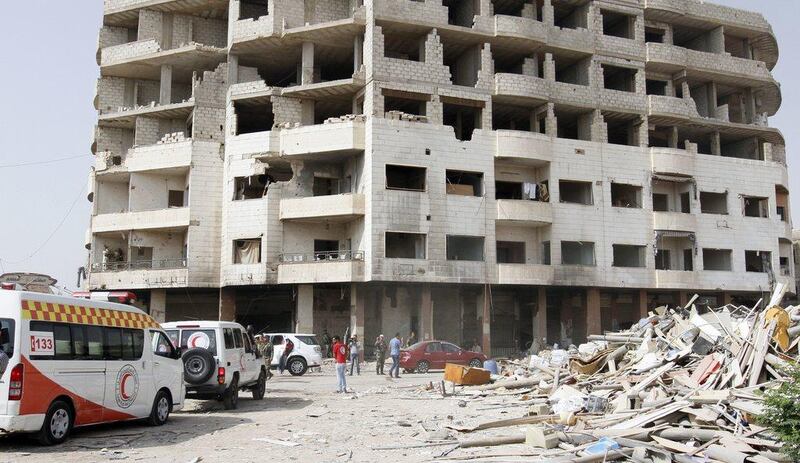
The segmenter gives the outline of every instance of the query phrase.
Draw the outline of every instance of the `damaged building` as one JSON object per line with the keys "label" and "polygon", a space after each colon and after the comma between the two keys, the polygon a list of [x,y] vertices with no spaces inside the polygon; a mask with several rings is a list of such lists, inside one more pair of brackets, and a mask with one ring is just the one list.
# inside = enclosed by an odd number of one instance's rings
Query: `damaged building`
{"label": "damaged building", "polygon": [[98,50],[97,123],[92,149],[97,161],[90,178],[91,224],[87,237],[89,290],[133,290],[157,320],[235,319],[258,330],[343,333],[348,328],[367,337],[415,331],[419,339],[444,339],[467,347],[477,342],[494,355],[505,355],[537,343],[581,343],[588,333],[625,329],[656,305],[685,303],[694,292],[714,308],[730,301],[755,302],[779,280],[795,288],[785,141],[767,121],[781,106],[781,89],[770,73],[779,56],[775,36],[762,15],[694,0],[647,1],[627,0],[106,0]]}

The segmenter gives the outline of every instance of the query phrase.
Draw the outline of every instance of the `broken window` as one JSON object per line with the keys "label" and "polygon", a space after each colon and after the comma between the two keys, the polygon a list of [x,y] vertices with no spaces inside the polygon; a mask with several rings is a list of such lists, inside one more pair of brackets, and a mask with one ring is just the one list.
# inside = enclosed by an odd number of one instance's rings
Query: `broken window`
{"label": "broken window", "polygon": [[543,7],[544,0],[533,0],[532,2],[527,0],[492,0],[492,4],[495,15],[503,15],[519,17],[524,17],[530,19],[534,19],[538,21],[542,21]]}
{"label": "broken window", "polygon": [[645,246],[631,245],[625,245],[613,244],[613,266],[616,267],[639,268],[645,267]]}
{"label": "broken window", "polygon": [[592,183],[588,182],[564,180],[559,180],[559,192],[560,202],[587,205],[593,205]]}
{"label": "broken window", "polygon": [[185,206],[184,197],[184,190],[169,190],[168,195],[168,208],[181,208]]}
{"label": "broken window", "polygon": [[468,172],[453,170],[446,170],[446,190],[447,194],[466,196],[483,196],[483,173]]}
{"label": "broken window", "polygon": [[631,146],[639,146],[638,133],[638,119],[620,118],[613,116],[606,117],[607,137],[607,143],[612,144]]}
{"label": "broken window", "polygon": [[591,130],[592,112],[579,113],[572,110],[561,107],[556,107],[555,112],[558,138],[591,141]]}
{"label": "broken window", "polygon": [[271,131],[274,124],[274,116],[271,103],[258,103],[242,101],[234,102],[234,109],[236,117],[236,135]]}
{"label": "broken window", "polygon": [[633,69],[615,66],[607,64],[602,64],[604,84],[604,88],[614,90],[629,92],[636,92],[635,80],[637,71]]}
{"label": "broken window", "polygon": [[656,193],[652,193],[653,210],[657,212],[669,212],[668,199],[668,195],[664,194]]}
{"label": "broken window", "polygon": [[657,249],[655,257],[655,266],[656,270],[671,270],[671,257],[670,250],[664,249]]}
{"label": "broken window", "polygon": [[327,177],[315,176],[313,180],[312,192],[313,196],[321,196],[336,195],[345,192],[342,188],[342,182],[340,179]]}
{"label": "broken window", "polygon": [[700,192],[700,199],[701,213],[710,214],[717,214],[726,215],[728,214],[727,203],[727,192],[722,193],[706,192]]}
{"label": "broken window", "polygon": [[768,218],[768,198],[764,197],[744,196],[743,197],[744,216],[749,217],[753,217]]}
{"label": "broken window", "polygon": [[246,264],[245,265],[261,263],[261,238],[256,238],[252,239],[245,239],[235,240],[233,243],[233,263],[236,264]]}
{"label": "broken window", "polygon": [[240,200],[257,199],[266,196],[270,184],[275,182],[275,180],[272,176],[264,174],[246,177],[236,177],[234,180],[234,196],[233,200],[237,201]]}
{"label": "broken window", "polygon": [[562,241],[561,243],[562,265],[595,266],[594,242],[582,242]]}
{"label": "broken window", "polygon": [[425,60],[424,54],[426,35],[413,35],[406,32],[392,32],[384,28],[383,32],[384,42],[384,57],[419,62]]}
{"label": "broken window", "polygon": [[609,36],[631,39],[635,39],[635,31],[636,17],[634,16],[607,10],[601,10],[603,26],[603,34]]}
{"label": "broken window", "polygon": [[588,2],[576,2],[572,0],[555,0],[552,2],[554,13],[554,25],[558,27],[572,29],[587,28],[588,18]]}
{"label": "broken window", "polygon": [[382,92],[384,99],[384,112],[389,113],[395,111],[407,114],[422,116],[426,116],[427,103],[430,99],[430,95],[407,92],[402,92],[385,89]]}
{"label": "broken window", "polygon": [[338,240],[326,240],[314,239],[314,261],[336,260],[346,256],[346,253],[340,253],[340,245]]}
{"label": "broken window", "polygon": [[448,8],[448,24],[472,28],[475,16],[480,14],[480,0],[443,0],[442,4]]}
{"label": "broken window", "polygon": [[426,235],[417,233],[386,232],[385,237],[385,258],[426,259]]}
{"label": "broken window", "polygon": [[535,121],[533,117],[533,109],[528,107],[502,104],[494,102],[492,106],[492,130],[513,130],[530,132],[535,131]]}
{"label": "broken window", "polygon": [[543,242],[542,243],[542,264],[545,265],[551,265],[551,242],[549,241],[545,241]]}
{"label": "broken window", "polygon": [[446,248],[447,260],[456,261],[484,261],[484,237],[465,236],[453,235],[446,236]]}
{"label": "broken window", "polygon": [[523,264],[526,262],[525,249],[525,242],[497,241],[496,245],[497,249],[497,263],[518,264]]}
{"label": "broken window", "polygon": [[650,79],[646,79],[646,95],[657,95],[664,96],[666,95],[667,83],[666,81]]}
{"label": "broken window", "polygon": [[517,182],[495,181],[495,198],[498,199],[519,200],[523,199],[523,185],[521,182]]}
{"label": "broken window", "polygon": [[[444,124],[453,127],[455,132],[456,138],[461,141],[471,141],[474,130],[481,128],[482,120],[482,102],[477,102],[473,105],[468,105],[449,103],[443,103],[443,118]],[[446,99],[442,98],[443,102]]]}
{"label": "broken window", "polygon": [[788,221],[788,205],[789,193],[787,189],[781,185],[776,185],[776,210],[777,214],[781,221],[786,222]]}
{"label": "broken window", "polygon": [[771,267],[771,252],[765,251],[759,251],[745,250],[745,264],[746,272],[751,272],[766,273]]}
{"label": "broken window", "polygon": [[669,176],[657,174],[653,176],[652,191],[653,210],[657,212],[672,212],[691,213],[691,194],[696,190],[692,177]]}
{"label": "broken window", "polygon": [[422,167],[418,167],[394,165],[386,165],[386,189],[393,189],[415,191],[425,191],[426,187],[426,168]]}
{"label": "broken window", "polygon": [[557,82],[587,86],[589,85],[589,76],[591,65],[591,58],[587,57],[583,58],[579,57],[577,58],[565,56],[556,56],[555,61],[556,74],[555,78]]}
{"label": "broken window", "polygon": [[240,0],[240,15],[239,19],[257,19],[261,17],[269,15],[268,0]]}
{"label": "broken window", "polygon": [[616,183],[611,183],[611,198],[613,207],[636,208],[642,208],[642,187],[640,186]]}
{"label": "broken window", "polygon": [[649,27],[645,27],[645,42],[650,43],[664,43],[665,31],[666,30],[657,28]]}
{"label": "broken window", "polygon": [[731,258],[732,251],[724,249],[707,249],[703,249],[703,266],[704,270],[717,271],[732,271]]}

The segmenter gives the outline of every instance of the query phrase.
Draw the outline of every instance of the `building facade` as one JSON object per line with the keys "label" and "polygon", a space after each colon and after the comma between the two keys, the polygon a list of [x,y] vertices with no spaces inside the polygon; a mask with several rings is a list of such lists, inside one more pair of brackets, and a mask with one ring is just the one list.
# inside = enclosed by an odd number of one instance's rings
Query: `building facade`
{"label": "building facade", "polygon": [[420,339],[443,338],[466,346],[478,341],[497,356],[525,348],[533,342],[578,343],[588,334],[628,326],[656,305],[685,303],[696,292],[707,304],[754,303],[780,281],[795,286],[784,137],[767,123],[781,104],[781,90],[770,73],[778,58],[777,40],[762,15],[692,0],[107,0],[99,42],[98,123],[92,148],[97,161],[90,180],[93,213],[86,243],[89,254],[89,290],[135,290],[154,316],[167,320],[210,318],[235,319],[261,330],[343,333],[347,327],[367,337],[415,331]]}

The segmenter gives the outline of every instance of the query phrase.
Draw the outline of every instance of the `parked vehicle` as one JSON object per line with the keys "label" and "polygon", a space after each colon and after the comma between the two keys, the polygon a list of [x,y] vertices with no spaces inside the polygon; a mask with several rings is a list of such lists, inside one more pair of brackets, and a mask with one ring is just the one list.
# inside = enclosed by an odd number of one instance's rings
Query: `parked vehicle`
{"label": "parked vehicle", "polygon": [[108,422],[145,419],[152,425],[164,425],[171,412],[182,408],[185,394],[182,379],[183,366],[180,357],[157,322],[144,312],[128,305],[14,290],[0,290],[0,347],[10,359],[7,370],[0,373],[0,433],[35,433],[42,444],[51,445],[64,442],[75,427]]}
{"label": "parked vehicle", "polygon": [[240,390],[249,390],[255,400],[262,400],[266,391],[267,372],[262,358],[246,330],[239,323],[219,321],[188,321],[164,323],[164,328],[175,346],[180,349],[184,363],[184,378],[186,385],[187,397],[205,400],[221,400],[226,409],[235,409],[238,405],[238,395]]}
{"label": "parked vehicle", "polygon": [[419,342],[407,348],[401,350],[400,361],[400,367],[409,372],[427,373],[430,369],[444,369],[447,363],[467,365],[474,367],[481,367],[487,358],[484,354],[463,349],[445,341],[429,341]]}
{"label": "parked vehicle", "polygon": [[292,376],[301,376],[305,374],[309,368],[313,368],[320,367],[322,363],[321,347],[315,336],[316,335],[310,334],[280,333],[269,333],[265,335],[271,339],[274,346],[274,353],[271,366],[274,369],[278,368],[280,357],[284,354],[285,342],[287,338],[292,340],[294,347],[287,360],[286,368]]}

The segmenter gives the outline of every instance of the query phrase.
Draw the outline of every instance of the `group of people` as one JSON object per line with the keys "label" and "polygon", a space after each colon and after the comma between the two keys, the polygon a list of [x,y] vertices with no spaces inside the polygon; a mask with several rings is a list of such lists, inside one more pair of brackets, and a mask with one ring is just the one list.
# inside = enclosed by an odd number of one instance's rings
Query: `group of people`
{"label": "group of people", "polygon": [[[348,341],[347,346],[338,335],[333,337],[331,351],[335,360],[337,379],[337,393],[348,393],[346,381],[347,361],[350,360],[350,376],[353,376],[354,368],[360,376],[360,346],[357,336],[353,335]],[[382,334],[377,337],[374,345],[375,349],[376,363],[376,374],[383,375],[387,349],[393,362],[389,372],[390,377],[399,378],[400,360],[400,353],[402,346],[402,341],[400,333],[396,333],[395,337],[390,340],[388,344]]]}
{"label": "group of people", "polygon": [[[262,357],[266,367],[268,379],[272,377],[270,368],[274,354],[274,345],[271,338],[268,336],[259,334],[254,336],[257,349]],[[283,374],[287,366],[287,360],[294,349],[294,343],[288,338],[286,338],[283,352],[279,359],[278,368],[280,374]]]}

